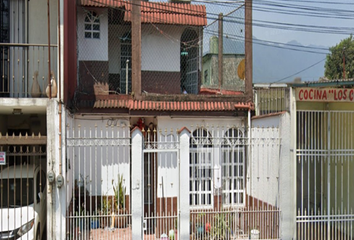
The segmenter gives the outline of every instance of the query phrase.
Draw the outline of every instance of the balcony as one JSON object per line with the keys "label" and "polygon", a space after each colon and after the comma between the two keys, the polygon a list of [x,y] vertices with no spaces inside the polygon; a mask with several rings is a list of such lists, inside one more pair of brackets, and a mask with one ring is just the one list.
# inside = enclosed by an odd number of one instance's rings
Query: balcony
{"label": "balcony", "polygon": [[57,71],[57,45],[50,45],[50,59],[48,55],[48,44],[34,44],[0,43],[0,72],[1,76],[0,81],[0,97],[9,98],[39,98],[46,97],[46,88],[48,85],[48,63],[50,62],[51,71],[56,77]]}

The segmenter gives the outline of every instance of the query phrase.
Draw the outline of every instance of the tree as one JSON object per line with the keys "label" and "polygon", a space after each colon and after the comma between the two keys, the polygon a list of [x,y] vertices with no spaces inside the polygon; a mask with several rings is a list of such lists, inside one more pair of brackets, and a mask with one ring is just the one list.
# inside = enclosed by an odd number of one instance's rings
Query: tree
{"label": "tree", "polygon": [[343,68],[345,64],[345,78],[354,78],[354,40],[351,34],[349,38],[344,39],[337,45],[330,48],[330,54],[328,54],[326,58],[325,69],[325,77],[329,79],[344,79],[343,72]]}

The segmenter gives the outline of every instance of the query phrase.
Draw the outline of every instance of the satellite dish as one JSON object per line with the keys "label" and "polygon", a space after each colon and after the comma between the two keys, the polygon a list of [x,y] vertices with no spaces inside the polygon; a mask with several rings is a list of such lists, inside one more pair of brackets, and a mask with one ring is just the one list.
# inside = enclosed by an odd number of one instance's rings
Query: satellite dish
{"label": "satellite dish", "polygon": [[242,59],[239,64],[238,67],[237,72],[238,76],[241,80],[245,80],[245,59]]}

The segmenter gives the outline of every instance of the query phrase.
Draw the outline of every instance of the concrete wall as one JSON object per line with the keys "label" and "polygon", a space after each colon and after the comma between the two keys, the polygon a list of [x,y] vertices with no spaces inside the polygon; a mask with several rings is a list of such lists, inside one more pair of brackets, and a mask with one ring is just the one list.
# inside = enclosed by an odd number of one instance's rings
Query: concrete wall
{"label": "concrete wall", "polygon": [[[252,137],[255,141],[253,145],[252,154],[251,165],[248,173],[252,182],[250,188],[250,195],[260,200],[275,206],[281,210],[280,234],[282,239],[292,239],[295,228],[295,219],[294,210],[296,207],[296,199],[294,194],[295,190],[295,172],[293,166],[293,161],[291,155],[291,124],[289,112],[281,115],[265,117],[252,120],[253,131],[252,132]],[[276,141],[270,141],[272,137],[280,139]]]}
{"label": "concrete wall", "polygon": [[[251,196],[273,206],[278,206],[279,191],[278,187],[279,167],[280,156],[279,155],[279,126],[279,116],[275,117],[270,117],[271,119],[262,118],[262,120],[258,119],[252,121],[252,126],[253,124],[251,135],[252,140],[251,151],[251,159],[247,168],[251,183],[248,186],[249,191],[248,192]],[[275,126],[274,123],[278,123]],[[259,125],[259,127],[254,127]]]}
{"label": "concrete wall", "polygon": [[[224,54],[223,57],[223,80],[222,87],[225,89],[231,90],[244,91],[245,81],[240,79],[237,72],[238,66],[242,59],[244,59],[244,55]],[[203,61],[202,80],[203,87],[219,87],[218,68],[218,54],[208,54],[203,57]],[[207,69],[208,73],[207,79],[205,79],[205,73]]]}

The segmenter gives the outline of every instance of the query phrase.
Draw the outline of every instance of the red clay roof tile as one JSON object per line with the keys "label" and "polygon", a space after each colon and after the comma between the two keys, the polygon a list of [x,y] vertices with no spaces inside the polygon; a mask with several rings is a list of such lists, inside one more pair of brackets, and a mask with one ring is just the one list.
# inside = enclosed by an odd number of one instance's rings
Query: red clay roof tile
{"label": "red clay roof tile", "polygon": [[[206,7],[203,5],[198,5],[183,3],[181,4],[177,3],[155,2],[151,2],[141,1],[141,19],[142,23],[170,24],[178,25],[204,26],[207,24],[206,11]],[[131,22],[131,15],[132,5],[130,1],[116,0],[80,0],[80,4],[83,6],[96,7],[125,7],[124,21]]]}

